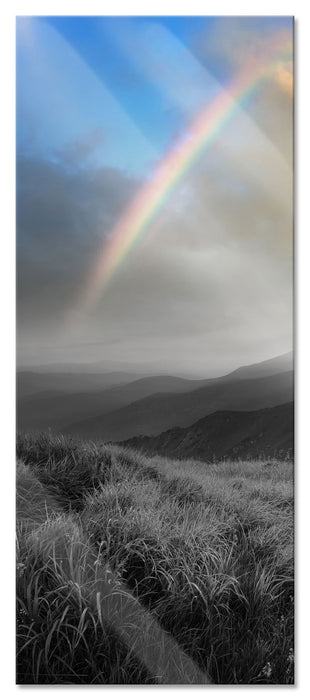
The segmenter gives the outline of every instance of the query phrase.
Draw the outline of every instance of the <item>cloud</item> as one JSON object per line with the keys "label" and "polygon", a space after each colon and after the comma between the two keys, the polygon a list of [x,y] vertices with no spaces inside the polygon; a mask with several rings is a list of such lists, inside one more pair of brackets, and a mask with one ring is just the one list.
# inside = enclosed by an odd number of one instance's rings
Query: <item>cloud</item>
{"label": "cloud", "polygon": [[[286,351],[292,341],[292,168],[292,98],[279,83],[287,79],[290,68],[282,65],[277,79],[265,84],[246,105],[240,107],[175,189],[110,283],[101,299],[76,326],[68,322],[106,240],[143,183],[116,167],[91,168],[92,155],[105,144],[106,131],[90,129],[55,151],[50,159],[20,158],[17,165],[18,294],[19,348],[29,346],[29,353],[38,360],[52,360],[55,346],[60,348],[57,360],[106,360],[107,365],[115,361],[143,366],[148,361],[155,370],[184,371],[206,374],[209,367],[221,371]],[[256,57],[272,45],[275,29],[271,21],[262,32],[262,24],[249,18],[222,18],[213,23],[212,35],[196,40],[194,56],[201,55],[202,66],[207,65],[210,87],[217,56],[234,71],[238,71],[248,56]],[[167,90],[167,106],[179,110],[186,101],[186,83],[179,88],[179,68],[175,73],[172,69],[163,82],[163,90]],[[185,64],[200,75],[198,61],[190,61],[187,51],[182,56]],[[203,66],[195,102],[206,83]],[[177,49],[168,36],[165,50]]]}
{"label": "cloud", "polygon": [[[110,358],[126,356],[142,362],[145,357],[153,357],[165,367],[173,368],[176,356],[180,365],[186,364],[189,372],[193,356],[198,367],[204,368],[207,356],[212,366],[239,358],[240,362],[279,354],[291,345],[292,275],[292,208],[285,200],[292,187],[291,173],[281,158],[273,157],[272,145],[265,138],[263,151],[248,146],[246,134],[238,161],[220,145],[207,153],[176,190],[150,227],[138,247],[115,276],[94,313],[109,345]],[[283,201],[263,181],[286,181],[287,191],[282,193]],[[247,168],[243,169],[243,161],[252,158]],[[255,171],[261,168],[261,177],[257,180]]]}
{"label": "cloud", "polygon": [[281,152],[292,167],[293,148],[293,18],[257,17],[217,17],[212,24],[212,31],[201,33],[193,39],[193,52],[210,71],[216,71],[220,65],[221,75],[226,74],[226,79],[232,80],[253,62],[265,63],[267,71],[266,81],[257,88],[246,103],[246,109],[249,115]]}
{"label": "cloud", "polygon": [[[18,162],[18,313],[21,348],[29,343],[38,359],[50,344],[49,359],[53,358],[53,345],[63,347],[63,359],[105,359],[107,363],[116,361],[143,365],[148,357],[157,370],[193,371],[193,357],[197,373],[205,373],[206,361],[220,372],[236,364],[262,358],[285,351],[291,343],[292,247],[292,214],[258,179],[249,175],[261,167],[268,181],[281,179],[282,161],[272,157],[268,140],[264,141],[264,152],[254,150],[245,133],[239,159],[221,142],[205,154],[174,192],[148,229],[138,246],[115,275],[101,300],[75,329],[68,321],[105,240],[142,184],[117,169],[105,168],[96,171],[68,168],[64,164],[25,159]],[[251,163],[245,170],[242,163],[251,155]],[[85,340],[93,344],[85,348]]]}
{"label": "cloud", "polygon": [[206,39],[206,34],[202,33],[195,41],[195,47],[203,58],[218,59],[222,62],[226,60],[234,70],[241,70],[248,64],[254,61],[262,61],[269,62],[283,60],[287,61],[292,60],[293,40],[292,30],[293,26],[291,18],[260,17],[250,16],[246,17],[228,16],[216,18],[212,24],[212,31],[209,31]]}
{"label": "cloud", "polygon": [[37,327],[43,331],[46,326],[53,325],[63,318],[66,308],[71,307],[86,274],[120,214],[129,203],[139,183],[115,168],[105,168],[96,171],[67,169],[64,164],[23,158],[17,163],[17,261],[18,283],[18,312],[20,323],[24,328],[28,326]]}
{"label": "cloud", "polygon": [[61,149],[56,149],[54,152],[57,159],[65,165],[75,168],[84,167],[87,162],[96,151],[99,148],[104,144],[105,138],[104,131],[98,127],[87,134],[85,136],[68,143]]}

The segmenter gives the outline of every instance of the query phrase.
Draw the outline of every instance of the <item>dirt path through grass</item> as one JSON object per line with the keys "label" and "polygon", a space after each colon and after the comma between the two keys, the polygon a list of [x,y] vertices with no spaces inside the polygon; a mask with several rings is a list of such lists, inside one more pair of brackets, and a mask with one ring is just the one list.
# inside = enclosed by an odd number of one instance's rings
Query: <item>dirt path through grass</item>
{"label": "dirt path through grass", "polygon": [[138,601],[100,560],[96,552],[90,546],[83,533],[78,517],[74,515],[64,515],[61,507],[53,496],[30,471],[28,467],[20,463],[17,472],[17,523],[34,552],[40,553],[44,559],[61,568],[62,575],[75,586],[79,588],[103,626],[105,622],[113,627],[119,637],[148,670],[157,683],[166,684],[210,684],[210,680],[178,645],[172,637],[161,628],[154,618]]}

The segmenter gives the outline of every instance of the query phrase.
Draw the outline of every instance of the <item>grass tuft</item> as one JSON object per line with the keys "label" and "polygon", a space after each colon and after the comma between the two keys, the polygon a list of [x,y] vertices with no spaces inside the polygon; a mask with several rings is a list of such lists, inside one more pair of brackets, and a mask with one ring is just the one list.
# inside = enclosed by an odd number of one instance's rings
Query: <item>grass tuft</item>
{"label": "grass tuft", "polygon": [[[156,678],[117,633],[95,604],[91,579],[96,577],[93,560],[106,570],[140,603],[198,667],[217,684],[292,684],[294,680],[293,489],[291,463],[278,461],[205,464],[191,460],[186,462],[146,457],[122,447],[81,443],[60,437],[43,435],[39,438],[19,437],[17,448],[18,456],[25,466],[20,467],[19,478],[22,508],[20,517],[17,579],[18,601],[17,621],[18,643],[17,679],[22,683],[155,683]],[[41,505],[31,530],[25,504],[28,485],[36,482],[35,501]],[[46,517],[42,508],[42,489],[46,496]]]}

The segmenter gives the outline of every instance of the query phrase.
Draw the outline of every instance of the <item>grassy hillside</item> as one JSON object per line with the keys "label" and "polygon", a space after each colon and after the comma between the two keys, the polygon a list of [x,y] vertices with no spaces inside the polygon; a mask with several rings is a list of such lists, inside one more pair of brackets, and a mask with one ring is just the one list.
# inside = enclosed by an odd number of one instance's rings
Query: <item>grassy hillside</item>
{"label": "grassy hillside", "polygon": [[100,683],[211,682],[221,684],[293,684],[293,498],[292,463],[272,461],[207,464],[199,462],[149,458],[121,447],[92,445],[44,435],[37,439],[30,436],[18,438],[18,543],[17,592],[18,648],[17,679],[19,683]]}
{"label": "grassy hillside", "polygon": [[294,404],[290,403],[258,411],[243,412],[239,411],[222,411],[214,413],[198,421],[188,428],[174,428],[158,435],[149,437],[141,436],[134,437],[122,443],[126,446],[140,450],[147,454],[154,455],[163,455],[183,459],[195,458],[209,462],[218,459],[258,459],[263,456],[269,458],[292,458],[294,438]]}

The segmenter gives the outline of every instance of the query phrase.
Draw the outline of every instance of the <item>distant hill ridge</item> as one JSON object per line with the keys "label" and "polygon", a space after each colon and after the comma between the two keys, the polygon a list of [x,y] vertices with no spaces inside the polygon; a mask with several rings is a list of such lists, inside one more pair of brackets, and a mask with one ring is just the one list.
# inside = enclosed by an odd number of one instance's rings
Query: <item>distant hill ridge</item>
{"label": "distant hill ridge", "polygon": [[289,371],[247,380],[242,378],[211,380],[202,387],[186,393],[172,393],[151,395],[109,413],[94,416],[84,421],[69,425],[64,427],[65,434],[79,435],[88,439],[96,439],[116,441],[123,440],[139,435],[154,435],[176,426],[186,427],[207,415],[220,410],[251,411],[287,403],[293,400],[293,372]]}
{"label": "distant hill ridge", "polygon": [[276,358],[252,365],[239,368],[227,375],[209,379],[194,379],[165,375],[144,377],[140,375],[121,372],[101,373],[49,373],[20,372],[17,377],[17,418],[18,430],[22,432],[40,432],[48,429],[88,439],[120,441],[139,435],[154,435],[176,426],[185,427],[209,414],[219,410],[254,410],[290,402],[293,396],[292,352]]}
{"label": "distant hill ridge", "polygon": [[152,437],[138,436],[122,442],[122,445],[137,449],[150,455],[158,455],[184,459],[193,458],[208,461],[225,458],[236,459],[258,458],[261,456],[282,458],[293,457],[294,429],[294,410],[293,401],[283,405],[251,412],[231,411],[217,411],[186,428],[177,427]]}
{"label": "distant hill ridge", "polygon": [[[122,377],[122,382],[115,386],[101,386],[106,377],[98,377],[97,384],[94,380],[95,375],[90,375],[90,390],[86,391],[89,375],[78,376],[75,381],[72,375],[65,375],[62,383],[60,375],[49,375],[43,378],[39,375],[30,376],[22,374],[18,382],[18,422],[20,430],[43,430],[50,428],[60,430],[70,422],[74,420],[84,420],[97,414],[103,415],[151,395],[169,392],[176,393],[184,393],[206,384],[205,380],[191,380],[178,377],[168,376],[145,377],[125,382]],[[53,385],[53,376],[55,380]]]}
{"label": "distant hill ridge", "polygon": [[268,376],[279,373],[293,370],[293,352],[291,351],[282,355],[251,365],[242,366],[226,375],[226,380],[229,376],[232,380],[238,377],[247,378],[256,378],[260,376]]}

